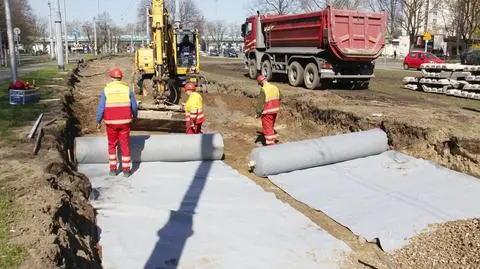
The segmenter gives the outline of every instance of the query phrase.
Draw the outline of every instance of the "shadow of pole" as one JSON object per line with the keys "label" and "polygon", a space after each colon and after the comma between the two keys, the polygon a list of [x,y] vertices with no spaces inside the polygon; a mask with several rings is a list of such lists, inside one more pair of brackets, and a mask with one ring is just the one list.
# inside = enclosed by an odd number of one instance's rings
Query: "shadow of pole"
{"label": "shadow of pole", "polygon": [[193,219],[197,206],[206,183],[207,178],[211,168],[212,162],[206,160],[210,160],[212,154],[206,150],[213,147],[213,135],[206,134],[202,136],[201,146],[202,160],[194,175],[191,183],[182,200],[178,209],[174,211],[170,211],[170,216],[166,225],[157,232],[159,239],[154,248],[149,258],[144,267],[146,269],[174,269],[178,266],[188,238],[193,235]]}

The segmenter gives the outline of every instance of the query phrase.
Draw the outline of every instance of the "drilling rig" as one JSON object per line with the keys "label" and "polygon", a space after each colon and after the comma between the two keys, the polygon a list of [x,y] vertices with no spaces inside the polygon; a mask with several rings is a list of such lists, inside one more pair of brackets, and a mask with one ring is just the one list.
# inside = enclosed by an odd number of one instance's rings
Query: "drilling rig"
{"label": "drilling rig", "polygon": [[[152,0],[150,9],[147,9],[147,46],[140,48],[135,52],[135,90],[136,94],[140,95],[141,101],[139,105],[140,112],[139,119],[147,113],[142,113],[142,110],[148,110],[148,118],[152,118],[153,111],[165,111],[182,112],[182,108],[179,104],[181,99],[181,89],[188,82],[194,82],[199,88],[205,80],[200,74],[200,57],[199,53],[200,49],[197,29],[184,29],[180,20],[179,13],[179,5],[178,0],[175,1],[175,19],[173,23],[170,19],[170,12],[166,9],[164,0]],[[168,118],[171,114],[165,114],[155,113],[161,118]],[[187,47],[185,44],[191,44]]]}

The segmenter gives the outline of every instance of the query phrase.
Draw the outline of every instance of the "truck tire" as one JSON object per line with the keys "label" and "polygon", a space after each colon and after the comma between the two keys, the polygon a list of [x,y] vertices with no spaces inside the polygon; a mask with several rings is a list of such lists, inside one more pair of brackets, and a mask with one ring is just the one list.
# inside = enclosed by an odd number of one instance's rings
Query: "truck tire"
{"label": "truck tire", "polygon": [[263,61],[261,70],[261,74],[265,76],[268,82],[269,81],[271,80],[273,76],[272,67],[270,60],[266,59],[268,60]]}
{"label": "truck tire", "polygon": [[297,87],[302,85],[304,78],[304,69],[302,65],[296,61],[294,61],[290,64],[289,69],[287,74],[290,85]]}
{"label": "truck tire", "polygon": [[320,86],[320,77],[317,66],[315,63],[310,63],[305,67],[304,74],[304,83],[306,88],[309,89],[314,89]]}
{"label": "truck tire", "polygon": [[249,73],[249,77],[252,79],[256,79],[258,75],[258,72],[256,66],[256,61],[255,59],[251,59],[248,61]]}

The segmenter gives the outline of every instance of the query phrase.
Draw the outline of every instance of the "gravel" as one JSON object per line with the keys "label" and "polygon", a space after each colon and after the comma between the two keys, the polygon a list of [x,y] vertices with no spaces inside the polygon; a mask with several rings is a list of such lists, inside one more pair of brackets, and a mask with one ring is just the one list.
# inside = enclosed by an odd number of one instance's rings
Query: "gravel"
{"label": "gravel", "polygon": [[421,234],[411,240],[409,245],[397,251],[393,255],[393,259],[398,268],[421,268],[452,269],[456,268],[469,269],[480,268],[480,218],[447,222],[443,224],[433,226],[430,231]]}

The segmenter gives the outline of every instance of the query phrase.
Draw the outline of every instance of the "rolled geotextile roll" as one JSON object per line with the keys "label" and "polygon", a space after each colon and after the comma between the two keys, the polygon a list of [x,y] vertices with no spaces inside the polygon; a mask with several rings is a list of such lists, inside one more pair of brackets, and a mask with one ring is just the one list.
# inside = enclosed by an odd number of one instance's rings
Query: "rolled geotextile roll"
{"label": "rolled geotextile roll", "polygon": [[380,129],[374,129],[366,131],[358,132],[301,141],[254,149],[250,155],[251,165],[253,165],[253,172],[258,176],[262,177],[325,165],[378,154],[388,150],[388,141],[386,133]]}
{"label": "rolled geotextile roll", "polygon": [[[157,135],[135,136],[130,136],[130,153],[132,162],[154,162],[158,161],[171,162],[194,161],[221,160],[224,152],[223,137],[219,134],[211,134],[189,135],[178,134],[176,135]],[[78,164],[97,163],[108,163],[108,148],[107,137],[79,137],[75,138],[75,156]],[[121,156],[119,147],[117,151],[117,156]]]}

